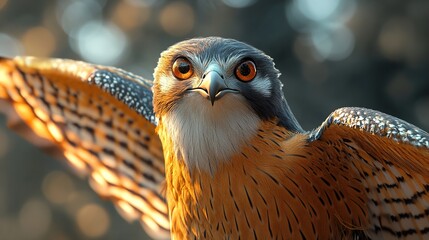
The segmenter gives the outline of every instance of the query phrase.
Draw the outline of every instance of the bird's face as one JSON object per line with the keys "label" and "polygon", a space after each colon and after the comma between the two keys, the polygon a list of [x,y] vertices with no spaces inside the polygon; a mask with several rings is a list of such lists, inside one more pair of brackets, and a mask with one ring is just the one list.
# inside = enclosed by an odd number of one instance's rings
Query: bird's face
{"label": "bird's face", "polygon": [[274,66],[272,59],[259,50],[235,40],[211,37],[184,41],[172,46],[161,54],[154,76],[154,107],[158,117],[169,111],[182,102],[183,99],[190,98],[203,106],[214,110],[221,106],[225,107],[233,101],[241,101],[248,106],[259,116],[264,119],[270,118],[276,115],[276,103],[282,100],[281,84],[278,78],[279,72]]}
{"label": "bird's face", "polygon": [[164,135],[171,139],[173,144],[172,148],[177,157],[183,159],[190,168],[195,167],[213,172],[218,163],[228,159],[242,147],[245,142],[254,137],[262,121],[276,118],[286,123],[295,121],[288,108],[281,89],[281,83],[278,78],[280,73],[274,66],[272,59],[260,51],[246,44],[230,39],[211,37],[212,38],[191,39],[174,45],[162,53],[154,73],[153,99],[154,111],[166,133],[159,133],[162,141]]}

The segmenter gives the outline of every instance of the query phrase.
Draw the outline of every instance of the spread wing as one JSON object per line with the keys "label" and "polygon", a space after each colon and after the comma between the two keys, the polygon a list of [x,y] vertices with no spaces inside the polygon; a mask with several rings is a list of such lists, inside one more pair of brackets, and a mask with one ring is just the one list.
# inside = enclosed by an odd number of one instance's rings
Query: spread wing
{"label": "spread wing", "polygon": [[58,59],[40,59],[28,57],[20,57],[13,59],[0,59],[0,110],[8,116],[8,125],[34,144],[57,157],[65,159],[79,173],[87,175],[93,189],[102,196],[113,201],[120,213],[128,220],[140,220],[148,233],[155,238],[169,238],[169,221],[166,201],[162,194],[163,183],[165,176],[161,143],[155,132],[155,119],[152,107],[151,82],[119,69],[92,65],[77,61]]}
{"label": "spread wing", "polygon": [[[321,126],[310,134],[309,145],[320,148],[315,157],[325,154],[324,159],[330,158],[327,164],[341,165],[339,174],[329,177],[336,180],[343,178],[349,181],[337,181],[340,191],[348,189],[354,183],[358,182],[351,191],[360,196],[360,200],[344,200],[348,213],[342,215],[342,219],[346,225],[357,230],[362,230],[363,234],[373,239],[395,239],[400,238],[425,239],[429,238],[429,134],[413,125],[391,116],[372,110],[360,108],[342,108],[333,112]],[[341,158],[336,160],[328,149],[334,149]]]}

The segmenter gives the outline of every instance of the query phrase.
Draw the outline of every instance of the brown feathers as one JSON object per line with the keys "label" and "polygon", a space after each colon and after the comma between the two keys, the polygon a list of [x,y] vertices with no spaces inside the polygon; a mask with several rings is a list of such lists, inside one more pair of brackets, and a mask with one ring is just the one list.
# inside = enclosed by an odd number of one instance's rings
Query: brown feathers
{"label": "brown feathers", "polygon": [[[154,131],[154,125],[128,106],[95,84],[89,84],[89,78],[98,71],[97,67],[85,63],[59,59],[45,60],[34,58],[17,58],[12,60],[6,59],[0,60],[0,95],[1,109],[9,118],[9,126],[22,134],[26,139],[65,160],[80,173],[88,176],[93,189],[102,196],[113,201],[123,216],[129,220],[140,220],[156,238],[169,237],[169,222],[165,200],[161,193],[161,185],[164,180],[164,166],[161,145]],[[118,81],[132,81],[125,78],[117,77]],[[114,76],[115,68],[110,73]]]}

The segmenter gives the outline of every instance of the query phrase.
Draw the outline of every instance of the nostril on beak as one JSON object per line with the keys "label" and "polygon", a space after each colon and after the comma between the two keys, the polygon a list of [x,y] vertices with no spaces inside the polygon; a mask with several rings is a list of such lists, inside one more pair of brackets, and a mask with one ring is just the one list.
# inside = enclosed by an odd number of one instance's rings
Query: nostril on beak
{"label": "nostril on beak", "polygon": [[225,82],[225,78],[224,75],[216,71],[212,70],[208,71],[202,75],[200,84],[195,88],[193,88],[190,90],[199,92],[202,96],[209,99],[213,105],[216,100],[219,99],[227,93],[235,93],[239,92],[238,90],[229,88],[228,87]]}

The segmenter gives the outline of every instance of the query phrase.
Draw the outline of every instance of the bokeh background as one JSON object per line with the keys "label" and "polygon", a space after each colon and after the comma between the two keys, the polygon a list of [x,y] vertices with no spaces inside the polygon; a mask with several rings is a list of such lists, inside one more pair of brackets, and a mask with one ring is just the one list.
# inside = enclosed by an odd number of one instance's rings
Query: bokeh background
{"label": "bokeh background", "polygon": [[[156,0],[41,0],[37,1],[19,0],[0,0],[0,56],[27,55],[78,59],[94,63],[117,66],[151,79],[160,52],[170,45],[181,40],[199,36],[219,36],[233,38],[246,42],[264,51],[273,58],[283,74],[284,90],[290,106],[305,129],[312,129],[319,125],[332,110],[344,106],[360,106],[376,109],[397,116],[429,130],[429,0],[275,0],[182,0],[178,1]],[[0,239],[146,239],[145,234],[138,223],[129,224],[118,215],[110,203],[99,199],[90,189],[86,182],[77,177],[63,164],[50,158],[5,128],[5,117],[0,115]]]}

